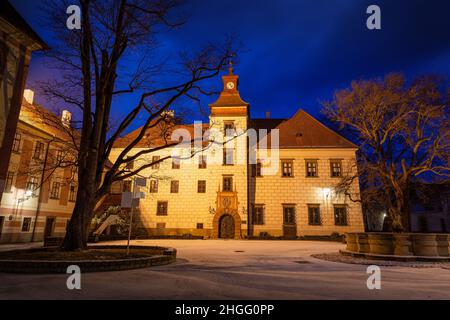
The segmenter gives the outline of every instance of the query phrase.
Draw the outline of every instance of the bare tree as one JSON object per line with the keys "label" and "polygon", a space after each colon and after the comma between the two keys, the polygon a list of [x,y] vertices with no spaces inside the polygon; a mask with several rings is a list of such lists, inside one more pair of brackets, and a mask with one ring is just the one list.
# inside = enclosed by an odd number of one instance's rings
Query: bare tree
{"label": "bare tree", "polygon": [[[157,47],[157,33],[180,26],[185,21],[177,18],[178,0],[116,0],[100,1],[80,0],[82,19],[81,30],[74,31],[65,28],[65,21],[61,16],[68,4],[59,1],[51,2],[46,8],[55,14],[50,17],[58,42],[56,46],[52,46],[51,59],[53,66],[63,73],[60,80],[43,83],[41,87],[46,96],[71,105],[80,111],[79,128],[80,132],[77,163],[78,169],[78,190],[75,206],[62,247],[66,250],[82,250],[87,248],[88,229],[96,203],[109,192],[112,183],[128,178],[157,163],[167,159],[164,158],[129,169],[127,164],[142,156],[174,145],[179,142],[169,142],[161,146],[155,146],[129,155],[130,151],[144,138],[149,130],[168,120],[164,112],[184,99],[196,99],[207,92],[200,86],[202,81],[216,77],[225,67],[229,58],[234,54],[230,40],[220,46],[209,44],[203,49],[197,52],[180,55],[180,62],[177,67],[177,83],[173,84],[169,83],[160,68],[163,62],[152,54]],[[139,100],[116,126],[115,130],[111,130],[111,110],[113,103],[119,96],[126,94],[139,94]],[[106,166],[115,141],[125,133],[136,120],[140,120],[143,124],[137,136],[129,142],[114,162]],[[139,61],[133,74],[129,74],[129,61]]]}
{"label": "bare tree", "polygon": [[[383,205],[387,210],[387,214],[392,223],[392,230],[401,232],[410,230],[410,219],[409,198],[412,185],[416,181],[431,179],[449,179],[450,175],[449,155],[450,151],[450,117],[448,99],[440,81],[436,77],[426,76],[407,83],[402,74],[390,74],[381,80],[353,81],[350,89],[342,90],[336,93],[332,102],[326,103],[324,111],[328,118],[337,123],[360,147],[358,154],[358,170],[363,191],[362,198],[353,200],[365,202],[369,208],[377,203]],[[358,177],[354,175],[345,175],[338,186],[339,191],[348,195],[350,183]]]}

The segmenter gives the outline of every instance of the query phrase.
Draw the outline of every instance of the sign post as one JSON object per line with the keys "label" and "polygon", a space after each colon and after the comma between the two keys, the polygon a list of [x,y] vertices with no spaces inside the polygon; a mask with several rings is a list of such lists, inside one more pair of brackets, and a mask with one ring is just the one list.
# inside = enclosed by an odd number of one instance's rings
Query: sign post
{"label": "sign post", "polygon": [[132,185],[132,192],[124,193],[122,195],[122,207],[130,208],[130,218],[128,235],[127,244],[127,255],[129,255],[130,243],[132,229],[133,213],[134,207],[139,207],[140,198],[143,198],[143,193],[139,192],[139,187],[143,186],[144,188],[146,185],[146,179],[141,177],[134,177]]}

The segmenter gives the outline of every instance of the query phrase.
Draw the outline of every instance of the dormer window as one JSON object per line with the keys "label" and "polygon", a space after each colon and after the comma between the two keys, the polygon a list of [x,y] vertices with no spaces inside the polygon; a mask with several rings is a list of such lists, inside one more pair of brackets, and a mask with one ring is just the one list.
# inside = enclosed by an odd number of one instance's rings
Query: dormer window
{"label": "dormer window", "polygon": [[224,124],[224,135],[227,136],[232,136],[234,133],[235,132],[235,128],[234,121],[225,121]]}

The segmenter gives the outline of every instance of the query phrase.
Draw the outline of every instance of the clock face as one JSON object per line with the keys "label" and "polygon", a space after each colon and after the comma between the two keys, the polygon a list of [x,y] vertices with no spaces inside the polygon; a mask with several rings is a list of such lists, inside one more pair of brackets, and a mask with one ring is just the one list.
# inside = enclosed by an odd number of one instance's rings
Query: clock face
{"label": "clock face", "polygon": [[234,87],[234,83],[233,82],[229,82],[226,84],[228,90],[229,89],[233,89]]}

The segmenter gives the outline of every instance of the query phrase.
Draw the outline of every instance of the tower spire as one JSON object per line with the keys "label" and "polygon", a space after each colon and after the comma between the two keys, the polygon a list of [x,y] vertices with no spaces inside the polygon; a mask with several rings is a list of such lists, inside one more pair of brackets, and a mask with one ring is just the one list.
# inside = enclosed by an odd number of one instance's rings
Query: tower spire
{"label": "tower spire", "polygon": [[229,75],[233,75],[233,63],[231,59],[230,58],[229,65]]}

